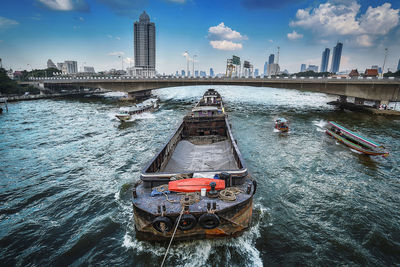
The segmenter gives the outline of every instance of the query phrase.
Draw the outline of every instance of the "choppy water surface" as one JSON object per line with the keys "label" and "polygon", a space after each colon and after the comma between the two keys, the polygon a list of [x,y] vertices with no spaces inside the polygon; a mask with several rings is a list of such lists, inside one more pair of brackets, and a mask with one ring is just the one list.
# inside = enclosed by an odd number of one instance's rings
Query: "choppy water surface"
{"label": "choppy water surface", "polygon": [[[325,103],[335,98],[326,95],[286,90],[239,87],[216,87],[225,100],[231,123],[241,151],[253,176],[258,180],[258,191],[255,198],[253,225],[242,237],[228,240],[186,242],[173,245],[166,265],[172,266],[238,266],[303,265],[400,265],[400,141],[400,120],[336,110]],[[0,262],[2,266],[16,265],[23,266],[71,265],[153,266],[161,263],[167,243],[155,244],[136,241],[129,188],[139,177],[141,169],[167,139],[185,114],[201,96],[207,87],[164,88],[155,92],[163,102],[160,111],[122,125],[113,116],[121,104],[113,98],[94,98],[43,100],[9,104],[9,112],[0,116]],[[350,150],[326,135],[322,129],[328,120],[333,120],[387,146],[391,153],[388,158],[364,156]],[[289,135],[273,132],[273,120],[279,116],[284,116],[292,123]]]}

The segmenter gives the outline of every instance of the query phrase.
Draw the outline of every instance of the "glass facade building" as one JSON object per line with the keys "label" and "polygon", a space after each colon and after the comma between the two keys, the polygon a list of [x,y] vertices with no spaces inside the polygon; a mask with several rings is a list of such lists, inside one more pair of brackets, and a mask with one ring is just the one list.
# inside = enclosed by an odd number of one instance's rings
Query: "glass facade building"
{"label": "glass facade building", "polygon": [[330,54],[330,50],[331,49],[327,48],[323,51],[322,56],[322,58],[321,63],[320,72],[327,72],[328,70],[329,58]]}
{"label": "glass facade building", "polygon": [[332,60],[331,71],[332,73],[336,73],[339,72],[340,63],[342,51],[343,45],[342,43],[338,42],[336,46],[334,47],[333,51]]}
{"label": "glass facade building", "polygon": [[268,64],[270,64],[274,63],[275,54],[274,56],[274,54],[270,54],[268,62]]}
{"label": "glass facade building", "polygon": [[155,70],[156,57],[155,48],[156,43],[155,36],[155,24],[152,22],[150,22],[150,18],[145,11],[139,16],[139,21],[134,23],[134,49],[135,67],[143,70],[143,72],[154,72]]}

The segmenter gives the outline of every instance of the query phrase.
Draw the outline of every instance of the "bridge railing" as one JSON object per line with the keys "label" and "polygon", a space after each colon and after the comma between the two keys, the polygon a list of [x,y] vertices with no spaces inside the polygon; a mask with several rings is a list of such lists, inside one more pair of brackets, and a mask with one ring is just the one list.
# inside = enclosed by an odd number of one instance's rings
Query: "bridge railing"
{"label": "bridge railing", "polygon": [[222,80],[227,81],[231,80],[236,81],[241,81],[239,80],[248,81],[254,80],[257,81],[263,81],[261,80],[270,81],[294,80],[301,81],[307,80],[330,81],[342,80],[357,81],[364,81],[368,82],[375,81],[400,81],[400,78],[390,77],[359,77],[355,78],[345,77],[254,77],[230,77],[232,78],[226,77],[174,77],[176,76],[168,77],[145,77],[123,76],[88,76],[86,77],[30,77],[29,79],[30,81],[53,82],[65,81],[72,82],[107,81],[160,81],[164,80],[173,81],[183,81],[181,80],[196,81],[198,80],[203,81]]}

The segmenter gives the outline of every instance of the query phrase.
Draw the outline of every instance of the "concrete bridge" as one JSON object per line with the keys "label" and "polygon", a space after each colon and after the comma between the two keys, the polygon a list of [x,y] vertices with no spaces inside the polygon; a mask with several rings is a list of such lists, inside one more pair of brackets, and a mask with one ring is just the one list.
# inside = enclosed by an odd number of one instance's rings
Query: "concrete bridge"
{"label": "concrete bridge", "polygon": [[225,85],[281,88],[330,94],[341,96],[342,101],[345,101],[346,97],[354,97],[357,103],[361,104],[365,100],[372,100],[378,103],[398,102],[400,99],[400,79],[386,78],[360,78],[356,79],[324,78],[311,78],[299,77],[295,78],[289,77],[281,78],[188,78],[164,77],[146,78],[128,77],[123,76],[119,77],[66,77],[34,78],[28,82],[21,82],[21,84],[28,84],[55,91],[66,90],[70,89],[97,88],[109,90],[127,92],[132,96],[140,95],[155,89],[171,87],[205,85],[212,86]]}

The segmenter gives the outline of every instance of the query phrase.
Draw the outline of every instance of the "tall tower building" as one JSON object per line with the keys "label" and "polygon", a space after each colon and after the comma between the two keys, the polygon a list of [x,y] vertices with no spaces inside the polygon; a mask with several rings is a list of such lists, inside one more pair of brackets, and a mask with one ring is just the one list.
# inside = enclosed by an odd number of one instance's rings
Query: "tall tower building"
{"label": "tall tower building", "polygon": [[400,69],[400,58],[398,62],[397,71],[399,71]]}
{"label": "tall tower building", "polygon": [[328,71],[329,59],[330,54],[330,50],[331,49],[327,48],[323,51],[322,56],[321,64],[320,71],[321,72],[326,72]]}
{"label": "tall tower building", "polygon": [[210,68],[210,77],[214,77],[214,72],[213,68]]}
{"label": "tall tower building", "polygon": [[341,57],[343,44],[339,42],[338,42],[336,46],[334,47],[333,52],[332,59],[331,72],[333,73],[337,73],[339,70]]}
{"label": "tall tower building", "polygon": [[274,63],[275,54],[274,56],[274,54],[270,54],[268,62],[268,64],[270,64]]}
{"label": "tall tower building", "polygon": [[139,21],[134,23],[134,50],[135,66],[137,70],[137,74],[141,76],[153,76],[155,72],[156,55],[155,50],[155,24],[152,22],[150,22],[150,18],[145,11],[139,16]]}
{"label": "tall tower building", "polygon": [[268,61],[266,61],[264,65],[264,76],[267,76],[268,74]]}

